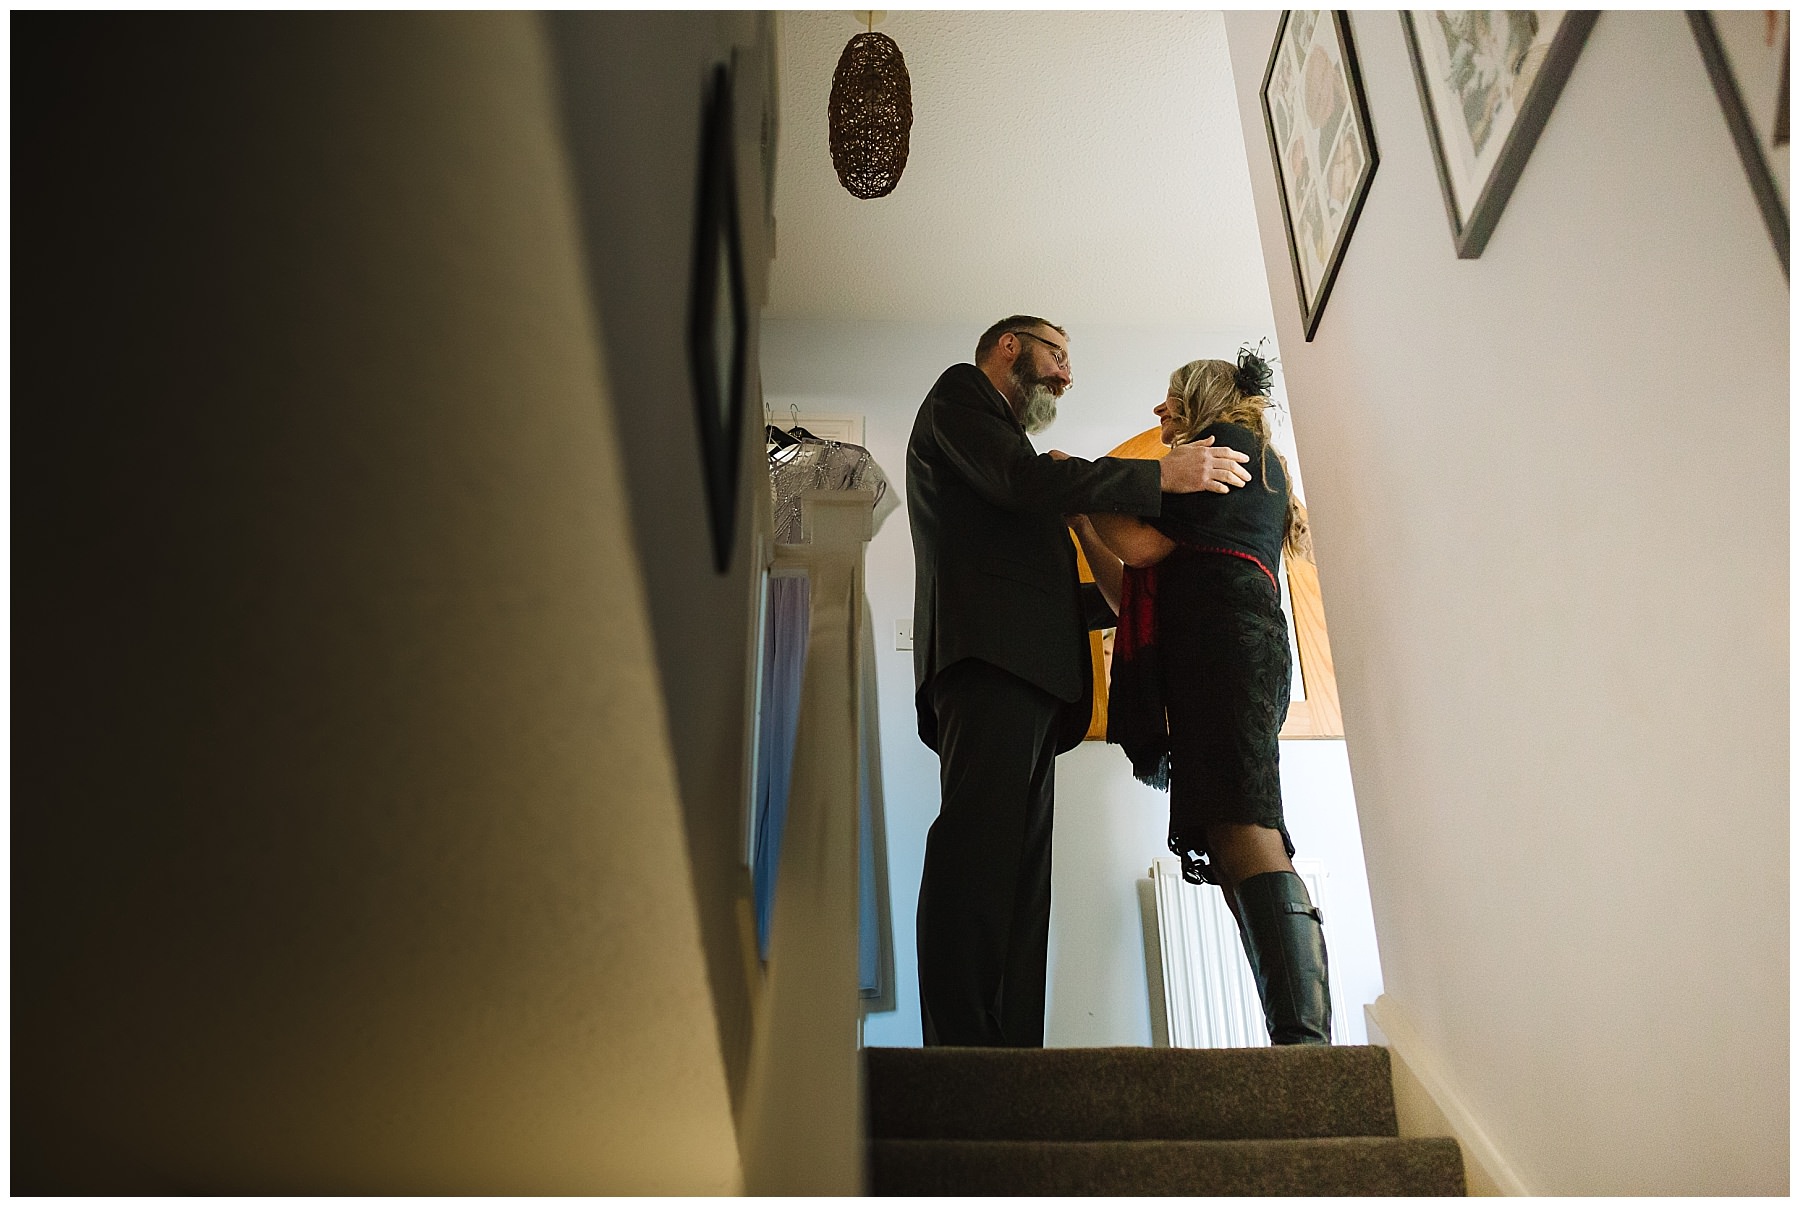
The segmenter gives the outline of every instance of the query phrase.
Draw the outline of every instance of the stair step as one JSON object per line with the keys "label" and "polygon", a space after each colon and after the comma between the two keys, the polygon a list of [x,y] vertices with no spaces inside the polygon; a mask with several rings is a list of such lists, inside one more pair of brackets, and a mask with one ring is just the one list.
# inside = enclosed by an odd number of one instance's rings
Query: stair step
{"label": "stair step", "polygon": [[877,1140],[1042,1141],[1206,1141],[1396,1136],[1388,1051],[1376,1046],[1296,1046],[1234,1049],[1095,1048],[1091,1049],[867,1048],[869,1135]]}
{"label": "stair step", "polygon": [[1466,1193],[1461,1154],[1454,1140],[1377,1137],[1338,1137],[1317,1139],[1185,1141],[1156,1140],[1056,1142],[878,1139],[870,1144],[871,1193],[890,1196],[993,1195],[1421,1195],[1460,1196]]}

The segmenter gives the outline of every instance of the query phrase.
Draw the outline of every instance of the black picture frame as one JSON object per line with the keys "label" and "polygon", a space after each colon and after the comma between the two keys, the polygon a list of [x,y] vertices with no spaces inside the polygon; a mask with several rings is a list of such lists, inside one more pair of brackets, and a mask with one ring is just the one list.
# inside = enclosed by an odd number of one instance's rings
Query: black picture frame
{"label": "black picture frame", "polygon": [[693,257],[688,310],[687,347],[690,377],[700,436],[701,460],[715,568],[721,575],[729,569],[735,536],[743,421],[747,383],[748,309],[739,225],[732,73],[718,64],[708,79],[703,109]]}
{"label": "black picture frame", "polygon": [[[1770,163],[1753,122],[1741,88],[1709,11],[1689,10],[1687,16],[1760,211],[1776,251],[1784,278],[1789,276],[1789,217],[1787,207],[1780,195]],[[1788,103],[1788,51],[1784,44],[1778,99],[1774,97],[1779,114],[1785,115]],[[1780,138],[1785,146],[1786,128],[1778,125]]]}
{"label": "black picture frame", "polygon": [[[1380,160],[1347,12],[1283,11],[1259,92],[1306,342],[1313,339]],[[1292,74],[1310,68],[1295,66],[1302,36],[1310,46],[1320,20],[1328,20],[1337,54],[1336,71],[1327,60],[1323,86],[1330,101],[1326,122],[1317,124],[1309,115],[1312,106],[1299,104],[1301,81]],[[1352,180],[1342,180],[1345,171],[1355,172]],[[1300,170],[1291,170],[1286,160],[1292,160]]]}
{"label": "black picture frame", "polygon": [[[1565,11],[1549,40],[1548,49],[1527,86],[1523,102],[1511,106],[1514,116],[1509,127],[1500,132],[1502,145],[1489,166],[1463,184],[1462,195],[1474,194],[1473,202],[1460,202],[1451,152],[1445,147],[1449,133],[1440,118],[1439,101],[1448,92],[1449,82],[1439,79],[1428,66],[1415,19],[1444,9],[1425,13],[1401,12],[1401,20],[1458,259],[1479,258],[1489,241],[1597,18],[1597,11]],[[1464,13],[1464,18],[1479,19],[1493,15],[1485,13]]]}

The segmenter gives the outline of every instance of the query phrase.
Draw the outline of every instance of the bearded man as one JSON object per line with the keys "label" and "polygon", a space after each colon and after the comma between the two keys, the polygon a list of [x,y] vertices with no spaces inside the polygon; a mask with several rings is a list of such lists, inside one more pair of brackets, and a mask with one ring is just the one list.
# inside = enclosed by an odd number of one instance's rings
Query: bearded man
{"label": "bearded man", "polygon": [[1114,622],[1096,590],[1082,590],[1064,514],[1102,512],[1158,516],[1163,492],[1226,491],[1247,481],[1244,454],[1206,442],[1174,448],[1163,460],[1083,459],[1037,452],[1028,438],[1055,418],[1057,400],[1073,383],[1067,332],[1041,318],[1017,314],[992,325],[977,342],[974,364],[953,365],[938,378],[918,412],[906,455],[906,491],[915,556],[915,697],[921,738],[940,758],[941,807],[929,831],[916,920],[923,1037],[926,1045],[1043,1046],[1055,755],[1076,746],[1090,723],[1092,686],[1086,630]]}

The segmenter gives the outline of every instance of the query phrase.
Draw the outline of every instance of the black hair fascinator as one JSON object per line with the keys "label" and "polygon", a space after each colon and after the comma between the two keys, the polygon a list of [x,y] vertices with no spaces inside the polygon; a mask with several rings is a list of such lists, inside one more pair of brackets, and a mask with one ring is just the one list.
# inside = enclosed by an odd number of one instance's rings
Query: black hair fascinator
{"label": "black hair fascinator", "polygon": [[1235,383],[1239,391],[1247,397],[1268,397],[1274,379],[1271,363],[1260,354],[1264,341],[1260,340],[1256,346],[1243,345],[1238,351]]}

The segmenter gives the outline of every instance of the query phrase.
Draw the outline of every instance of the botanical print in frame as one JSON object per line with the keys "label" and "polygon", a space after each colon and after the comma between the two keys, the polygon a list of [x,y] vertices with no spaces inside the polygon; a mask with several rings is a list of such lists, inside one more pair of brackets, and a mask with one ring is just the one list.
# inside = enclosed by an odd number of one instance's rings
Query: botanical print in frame
{"label": "botanical print in frame", "polygon": [[1261,98],[1307,342],[1312,339],[1379,160],[1346,12],[1290,11],[1281,18],[1261,89]]}
{"label": "botanical print in frame", "polygon": [[1402,12],[1402,21],[1459,258],[1476,258],[1483,251],[1595,20],[1595,12],[1504,10]]}
{"label": "botanical print in frame", "polygon": [[1788,274],[1789,174],[1789,13],[1785,10],[1732,10],[1724,11],[1689,11],[1689,19],[1752,189],[1776,249],[1784,275]]}

